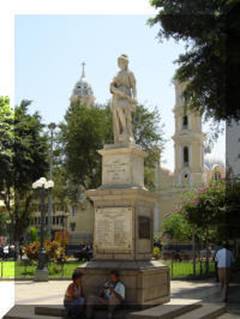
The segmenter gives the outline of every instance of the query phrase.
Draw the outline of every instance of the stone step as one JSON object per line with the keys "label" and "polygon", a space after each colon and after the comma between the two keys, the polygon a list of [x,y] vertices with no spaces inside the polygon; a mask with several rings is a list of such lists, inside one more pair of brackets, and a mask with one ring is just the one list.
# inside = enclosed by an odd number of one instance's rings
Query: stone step
{"label": "stone step", "polygon": [[218,319],[239,319],[240,317],[240,315],[238,314],[236,314],[226,313],[218,317]]}
{"label": "stone step", "polygon": [[47,306],[42,305],[40,306],[35,306],[35,314],[38,315],[46,316],[47,315],[57,317],[63,317],[65,312],[64,306],[58,305],[45,305]]}
{"label": "stone step", "polygon": [[[16,305],[2,318],[7,319],[56,319],[56,316],[49,316],[51,315],[42,316],[38,314],[35,314],[35,306],[33,305]],[[57,317],[60,318],[64,318],[62,317]]]}
{"label": "stone step", "polygon": [[[46,306],[42,305],[40,306],[36,306],[35,309],[35,315],[39,315],[43,316],[40,318],[45,319],[46,317],[44,316],[51,316],[55,318],[55,319],[64,317],[65,312],[64,311],[64,307],[59,305],[53,306]],[[120,309],[116,311],[114,315],[114,319],[122,319],[127,318],[128,313],[130,312],[129,309]],[[105,310],[97,310],[95,313],[94,319],[103,319],[107,318],[107,311]]]}
{"label": "stone step", "polygon": [[202,303],[200,308],[196,309],[178,317],[176,318],[179,319],[212,319],[217,318],[224,313],[225,313],[226,309],[226,308],[225,304],[220,304],[206,303]]}
{"label": "stone step", "polygon": [[[176,318],[181,315],[183,315],[193,310],[197,309],[202,306],[201,305],[199,300],[183,299],[172,299],[169,303],[153,307],[142,311],[134,312],[133,312],[129,314],[128,319],[171,319]],[[196,318],[191,318],[194,319]]]}

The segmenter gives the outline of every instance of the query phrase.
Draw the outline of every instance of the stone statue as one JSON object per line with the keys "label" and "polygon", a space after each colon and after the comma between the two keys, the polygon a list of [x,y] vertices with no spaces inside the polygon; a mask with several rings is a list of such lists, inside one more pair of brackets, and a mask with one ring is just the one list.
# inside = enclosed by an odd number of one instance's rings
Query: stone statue
{"label": "stone statue", "polygon": [[128,68],[129,61],[127,55],[123,54],[118,59],[118,65],[120,69],[118,73],[113,79],[110,85],[110,91],[112,95],[112,106],[113,124],[114,142],[115,144],[128,143],[134,143],[134,139],[132,127],[132,112],[135,112],[137,103],[136,98],[136,82],[134,74]]}

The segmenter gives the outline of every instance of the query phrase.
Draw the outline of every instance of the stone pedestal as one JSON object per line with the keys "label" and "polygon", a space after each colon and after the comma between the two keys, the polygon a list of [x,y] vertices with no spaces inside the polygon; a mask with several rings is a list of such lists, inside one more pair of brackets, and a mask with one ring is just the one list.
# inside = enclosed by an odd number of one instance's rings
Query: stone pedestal
{"label": "stone pedestal", "polygon": [[49,279],[48,274],[49,276],[48,271],[49,270],[45,269],[39,270],[37,269],[34,277],[34,281],[37,282],[47,282]]}
{"label": "stone pedestal", "polygon": [[126,144],[119,146],[114,144],[112,145],[106,145],[103,149],[98,152],[102,157],[102,188],[115,188],[131,188],[133,187],[144,188],[144,158],[146,157],[146,153],[138,146],[134,144]]}
{"label": "stone pedestal", "polygon": [[126,287],[126,304],[128,305],[140,307],[147,306],[152,306],[168,302],[170,299],[170,281],[168,267],[163,265],[157,261],[92,261],[80,266],[80,268],[83,274],[83,287],[86,295],[95,294],[100,290],[104,282],[109,281],[109,275],[111,270],[116,269],[120,272],[122,281],[123,281]]}
{"label": "stone pedestal", "polygon": [[169,271],[167,267],[156,261],[152,261],[153,235],[153,228],[154,210],[157,196],[144,188],[144,161],[145,153],[139,146],[130,144],[131,145],[108,145],[98,152],[102,155],[102,185],[97,189],[87,191],[87,195],[94,203],[95,211],[94,234],[94,260],[80,267],[84,274],[84,288],[87,294],[97,293],[98,290],[109,277],[110,271],[116,269],[120,271],[122,281],[126,286],[127,295],[126,300],[127,303],[143,306],[146,305],[153,305],[169,301]]}

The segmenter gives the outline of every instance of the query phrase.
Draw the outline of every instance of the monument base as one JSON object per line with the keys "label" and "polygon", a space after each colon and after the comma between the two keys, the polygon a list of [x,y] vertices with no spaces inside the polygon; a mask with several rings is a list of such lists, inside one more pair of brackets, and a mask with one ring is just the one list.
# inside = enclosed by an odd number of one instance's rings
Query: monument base
{"label": "monument base", "polygon": [[37,282],[47,282],[49,278],[48,277],[49,273],[48,275],[48,271],[47,268],[43,268],[45,269],[39,270],[37,269],[34,277],[34,281]]}
{"label": "monument base", "polygon": [[115,269],[119,271],[122,280],[126,287],[126,304],[132,306],[140,306],[140,307],[157,305],[168,302],[170,299],[170,287],[169,268],[158,261],[91,261],[78,267],[84,275],[83,278],[83,288],[86,294],[86,295],[97,294],[105,282],[109,280],[111,270]]}

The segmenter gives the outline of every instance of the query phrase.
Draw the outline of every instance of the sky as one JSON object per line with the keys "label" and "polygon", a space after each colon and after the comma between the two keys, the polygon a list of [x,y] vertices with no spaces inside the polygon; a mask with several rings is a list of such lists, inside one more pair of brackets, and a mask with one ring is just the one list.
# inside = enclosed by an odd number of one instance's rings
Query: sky
{"label": "sky", "polygon": [[[130,61],[129,67],[135,74],[137,81],[138,101],[152,109],[156,106],[160,112],[164,126],[164,132],[167,139],[163,156],[164,166],[173,170],[174,162],[173,144],[170,137],[174,134],[174,119],[172,111],[175,101],[174,88],[172,81],[177,66],[174,62],[180,53],[184,53],[184,44],[171,40],[160,43],[157,38],[158,26],[150,27],[147,23],[149,16],[143,15],[16,15],[15,20],[15,103],[19,103],[23,99],[33,100],[31,111],[39,111],[46,123],[53,121],[58,122],[62,121],[69,104],[69,100],[74,86],[81,76],[81,63],[86,61],[86,76],[93,89],[97,103],[106,103],[110,98],[109,83],[118,70],[116,62],[119,55],[123,53],[128,54]],[[212,157],[224,159],[223,149],[224,145],[222,137],[215,147]]]}

